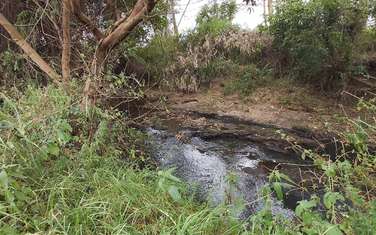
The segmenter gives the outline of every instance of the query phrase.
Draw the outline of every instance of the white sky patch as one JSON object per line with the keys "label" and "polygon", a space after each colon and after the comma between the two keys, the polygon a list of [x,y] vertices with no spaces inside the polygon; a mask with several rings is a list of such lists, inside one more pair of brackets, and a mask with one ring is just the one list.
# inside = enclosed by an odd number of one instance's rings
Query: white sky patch
{"label": "white sky patch", "polygon": [[[179,27],[179,32],[183,32],[188,30],[194,28],[196,23],[195,22],[196,17],[203,5],[212,2],[209,0],[190,0],[190,2],[182,19],[181,18],[189,0],[177,0],[175,9],[176,13],[176,19],[178,24],[181,20]],[[251,13],[249,10],[249,6],[245,4],[242,0],[236,0],[238,7],[238,11],[233,22],[238,25],[242,28],[249,29],[254,29],[259,25],[263,23],[264,19],[263,14],[264,10],[262,2],[258,2],[258,6],[252,7]],[[218,3],[225,1],[226,0],[217,0]]]}

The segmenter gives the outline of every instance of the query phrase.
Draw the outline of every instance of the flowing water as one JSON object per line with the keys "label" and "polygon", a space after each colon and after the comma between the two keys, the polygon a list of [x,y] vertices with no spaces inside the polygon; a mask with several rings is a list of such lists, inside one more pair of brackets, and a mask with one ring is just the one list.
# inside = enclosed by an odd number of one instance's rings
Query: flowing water
{"label": "flowing water", "polygon": [[[206,141],[198,137],[194,137],[188,130],[183,133],[186,138],[182,139],[178,138],[173,134],[167,131],[149,128],[147,132],[150,137],[149,143],[155,158],[161,168],[166,169],[171,168],[175,168],[174,174],[186,182],[190,185],[190,190],[194,193],[198,200],[206,200],[214,206],[224,203],[231,203],[234,215],[240,218],[246,218],[250,215],[260,210],[264,207],[264,201],[261,194],[261,189],[268,181],[267,176],[268,172],[264,163],[273,163],[286,162],[290,161],[291,157],[274,154],[263,149],[257,145],[237,140],[221,139]],[[280,202],[273,198],[272,203],[272,210],[273,214],[282,214],[287,217],[292,217],[292,211],[288,209]]]}

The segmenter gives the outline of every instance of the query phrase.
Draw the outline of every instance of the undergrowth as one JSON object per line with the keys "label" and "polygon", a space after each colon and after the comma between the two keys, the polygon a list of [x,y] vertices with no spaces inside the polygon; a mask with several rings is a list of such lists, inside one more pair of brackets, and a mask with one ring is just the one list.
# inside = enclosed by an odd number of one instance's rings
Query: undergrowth
{"label": "undergrowth", "polygon": [[242,67],[238,72],[233,74],[237,77],[226,84],[224,90],[224,94],[227,95],[235,93],[239,93],[242,96],[248,96],[258,88],[262,86],[267,86],[268,82],[272,82],[271,77],[271,71],[266,68],[260,69],[255,64],[252,64]]}

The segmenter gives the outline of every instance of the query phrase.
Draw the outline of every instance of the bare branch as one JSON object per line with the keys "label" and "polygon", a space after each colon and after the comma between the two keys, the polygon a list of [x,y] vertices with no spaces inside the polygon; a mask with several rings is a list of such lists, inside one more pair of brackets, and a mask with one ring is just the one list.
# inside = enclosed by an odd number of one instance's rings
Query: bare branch
{"label": "bare branch", "polygon": [[70,0],[70,8],[73,14],[77,17],[79,21],[85,25],[94,35],[97,41],[99,41],[104,38],[104,35],[95,25],[83,12],[81,8],[81,4],[80,0]]}

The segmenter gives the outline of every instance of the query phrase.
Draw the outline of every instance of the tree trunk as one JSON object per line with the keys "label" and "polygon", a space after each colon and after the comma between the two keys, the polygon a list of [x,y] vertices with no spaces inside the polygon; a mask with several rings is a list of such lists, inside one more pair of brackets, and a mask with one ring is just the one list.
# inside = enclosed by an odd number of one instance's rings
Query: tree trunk
{"label": "tree trunk", "polygon": [[273,0],[267,0],[268,2],[268,15],[270,18],[273,14]]}
{"label": "tree trunk", "polygon": [[92,67],[92,72],[95,76],[99,76],[103,71],[104,66],[106,58],[108,53],[129,35],[132,31],[139,23],[143,21],[144,17],[153,9],[155,5],[155,1],[151,0],[138,0],[130,15],[126,18],[122,19],[115,23],[116,27],[105,37],[100,41],[93,60]]}
{"label": "tree trunk", "polygon": [[63,0],[63,2],[62,7],[63,5],[62,13],[63,11],[62,18],[63,42],[62,49],[62,73],[63,81],[66,85],[70,79],[70,66],[71,46],[70,23],[70,18],[71,14],[69,0]]}
{"label": "tree trunk", "polygon": [[0,23],[9,34],[13,41],[24,51],[26,55],[30,57],[30,59],[36,63],[42,71],[46,73],[53,81],[58,83],[60,79],[60,75],[55,72],[49,65],[26,41],[13,25],[5,18],[3,14],[0,13]]}
{"label": "tree trunk", "polygon": [[[144,20],[147,15],[154,7],[157,1],[158,0],[138,0],[136,3],[129,16],[121,19],[114,23],[111,30],[106,37],[104,36],[98,40],[99,43],[92,62],[91,69],[92,77],[97,80],[95,81],[100,83],[100,78],[104,69],[106,61],[106,58],[109,52],[128,36],[137,25]],[[96,95],[98,94],[97,87],[92,85],[92,79],[90,78],[85,82],[83,107],[87,107],[92,105],[96,99]],[[92,23],[88,24],[80,18],[79,18],[84,24],[89,25],[93,25]],[[79,0],[71,0],[73,4]],[[94,32],[98,32],[98,30],[92,28]],[[78,10],[73,10],[76,12]]]}
{"label": "tree trunk", "polygon": [[[0,12],[11,22],[12,22],[16,21],[17,15],[21,12],[26,9],[26,2],[25,4],[23,0],[1,0],[0,3]],[[11,40],[8,40],[9,36],[6,30],[0,28],[0,53],[6,50],[10,45]]]}
{"label": "tree trunk", "polygon": [[175,0],[170,0],[170,7],[172,18],[173,28],[175,36],[177,36],[179,34],[178,29],[177,23],[176,21],[175,6]]}

